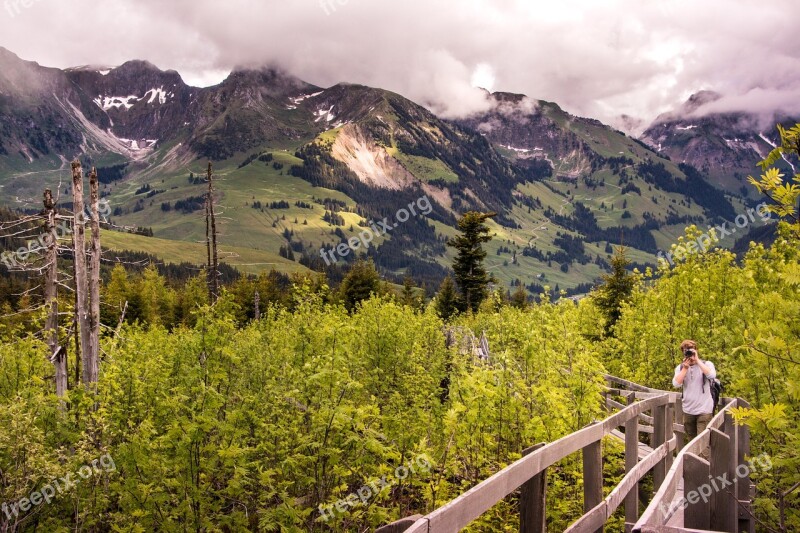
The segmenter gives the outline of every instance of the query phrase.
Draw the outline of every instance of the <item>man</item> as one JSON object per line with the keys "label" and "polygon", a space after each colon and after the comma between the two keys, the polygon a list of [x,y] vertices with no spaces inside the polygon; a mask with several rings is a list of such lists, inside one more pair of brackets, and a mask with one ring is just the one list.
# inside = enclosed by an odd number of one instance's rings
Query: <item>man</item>
{"label": "man", "polygon": [[714,406],[710,381],[716,377],[716,371],[714,365],[710,362],[701,360],[698,355],[697,344],[694,340],[685,340],[679,345],[684,357],[682,363],[676,367],[672,384],[677,388],[683,388],[682,402],[683,412],[683,421],[687,444],[700,433],[705,430],[712,417]]}

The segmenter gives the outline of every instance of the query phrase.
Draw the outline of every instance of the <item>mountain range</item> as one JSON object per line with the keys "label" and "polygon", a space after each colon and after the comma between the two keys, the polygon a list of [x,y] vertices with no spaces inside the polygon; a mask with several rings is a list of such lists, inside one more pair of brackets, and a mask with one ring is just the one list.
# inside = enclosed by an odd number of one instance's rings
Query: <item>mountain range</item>
{"label": "mountain range", "polygon": [[719,96],[708,91],[694,94],[681,108],[661,116],[637,139],[593,119],[573,116],[555,104],[512,93],[486,93],[490,111],[455,120],[439,118],[424,107],[390,91],[347,83],[318,88],[276,68],[236,69],[219,85],[205,88],[189,87],[176,71],[163,71],[145,61],[131,61],[115,68],[86,66],[63,70],[38,66],[0,47],[0,203],[21,210],[37,210],[43,187],[54,188],[68,204],[68,162],[75,158],[98,169],[105,196],[113,207],[113,227],[147,228],[139,232],[109,231],[104,234],[105,247],[149,252],[166,261],[204,263],[202,200],[206,160],[214,163],[225,262],[251,274],[272,268],[290,272],[327,269],[333,278],[342,271],[322,261],[322,251],[347,241],[378,220],[393,219],[403,206],[427,196],[431,213],[397,224],[391,233],[377,236],[370,247],[340,260],[344,264],[360,253],[371,258],[391,280],[409,275],[433,290],[446,274],[452,255],[445,242],[454,235],[457,216],[469,209],[495,212],[487,264],[501,286],[525,285],[534,294],[549,287],[583,292],[607,270],[612,244],[625,244],[635,265],[653,264],[658,250],[668,250],[690,223],[704,226],[733,218],[759,201],[745,180],[777,139],[774,130],[761,130],[759,120],[745,113],[702,113],[702,107]]}

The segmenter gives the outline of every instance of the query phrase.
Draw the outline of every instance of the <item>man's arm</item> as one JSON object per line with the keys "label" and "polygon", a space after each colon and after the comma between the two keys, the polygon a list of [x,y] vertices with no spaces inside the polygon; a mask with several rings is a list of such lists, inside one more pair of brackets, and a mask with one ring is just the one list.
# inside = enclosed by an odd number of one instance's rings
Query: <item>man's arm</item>
{"label": "man's arm", "polygon": [[683,363],[677,367],[676,366],[675,374],[672,382],[673,386],[677,388],[681,388],[685,377],[688,370],[688,365]]}
{"label": "man's arm", "polygon": [[713,363],[709,362],[705,362],[698,359],[697,364],[703,373],[708,379],[712,379],[716,378],[716,371]]}

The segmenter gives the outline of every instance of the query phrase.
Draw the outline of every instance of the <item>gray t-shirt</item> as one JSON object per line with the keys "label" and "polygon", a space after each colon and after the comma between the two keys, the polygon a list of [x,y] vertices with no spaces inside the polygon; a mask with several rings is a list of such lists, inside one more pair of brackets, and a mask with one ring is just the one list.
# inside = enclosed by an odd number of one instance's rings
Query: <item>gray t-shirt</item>
{"label": "gray t-shirt", "polygon": [[683,388],[683,398],[682,402],[683,412],[690,415],[711,414],[714,406],[709,380],[716,378],[716,371],[713,363],[703,360],[703,364],[709,367],[711,371],[706,377],[709,378],[704,381],[703,373],[697,364],[689,367],[682,385],[677,383],[676,379],[681,370],[681,364],[676,367],[672,383],[677,388]]}

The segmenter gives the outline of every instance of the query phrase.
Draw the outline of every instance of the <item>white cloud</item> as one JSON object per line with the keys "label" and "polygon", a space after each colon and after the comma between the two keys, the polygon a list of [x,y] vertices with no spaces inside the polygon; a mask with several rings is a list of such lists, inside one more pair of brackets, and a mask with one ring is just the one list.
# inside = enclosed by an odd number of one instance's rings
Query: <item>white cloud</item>
{"label": "white cloud", "polygon": [[472,86],[494,79],[494,90],[525,93],[532,97],[555,101],[571,112],[615,123],[621,113],[647,120],[678,105],[692,92],[709,87],[727,96],[715,106],[746,107],[760,112],[779,105],[796,112],[800,82],[800,49],[795,45],[796,21],[789,15],[796,10],[793,0],[690,1],[593,0],[407,0],[401,3],[384,0],[171,0],[110,0],[101,4],[87,0],[40,0],[12,17],[0,9],[0,44],[24,58],[59,67],[86,64],[118,64],[129,59],[147,59],[162,68],[177,69],[190,83],[215,84],[236,64],[276,64],[311,83],[326,86],[345,80],[394,90],[449,117],[485,108],[486,97]]}

